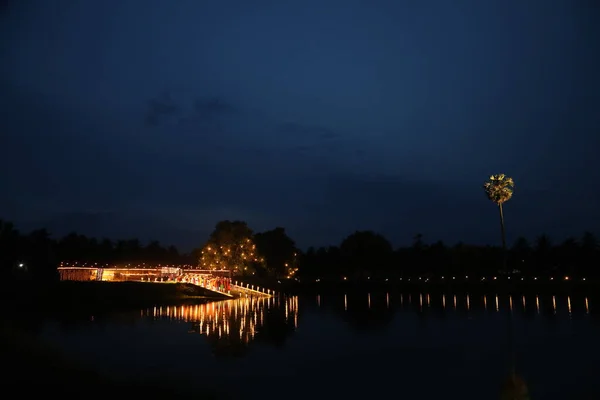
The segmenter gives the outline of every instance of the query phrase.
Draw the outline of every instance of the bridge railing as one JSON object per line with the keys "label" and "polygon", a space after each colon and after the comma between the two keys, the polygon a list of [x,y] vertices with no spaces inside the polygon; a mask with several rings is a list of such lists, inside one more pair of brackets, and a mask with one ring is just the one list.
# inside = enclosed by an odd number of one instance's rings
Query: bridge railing
{"label": "bridge railing", "polygon": [[261,295],[272,296],[276,294],[274,290],[268,289],[269,288],[260,287],[257,285],[250,284],[239,281],[234,281],[232,285],[233,286],[237,288],[242,291],[247,291],[253,293],[259,294]]}

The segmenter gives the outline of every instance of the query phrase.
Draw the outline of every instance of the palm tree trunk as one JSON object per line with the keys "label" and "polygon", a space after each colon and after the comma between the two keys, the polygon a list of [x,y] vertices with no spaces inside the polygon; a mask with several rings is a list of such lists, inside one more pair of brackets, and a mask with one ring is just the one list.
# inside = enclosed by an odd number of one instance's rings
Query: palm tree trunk
{"label": "palm tree trunk", "polygon": [[502,242],[503,254],[503,268],[508,274],[507,267],[507,250],[506,246],[505,229],[503,210],[502,203],[498,203],[499,208],[501,227]]}

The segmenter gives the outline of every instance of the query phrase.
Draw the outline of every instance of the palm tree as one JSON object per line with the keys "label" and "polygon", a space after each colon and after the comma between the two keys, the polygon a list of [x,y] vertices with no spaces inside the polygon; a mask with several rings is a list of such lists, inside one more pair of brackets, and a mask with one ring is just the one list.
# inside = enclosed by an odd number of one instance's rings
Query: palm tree
{"label": "palm tree", "polygon": [[[498,205],[500,216],[503,252],[503,267],[506,272],[506,263],[507,255],[504,220],[503,209],[503,204],[512,198],[514,185],[513,179],[503,174],[491,175],[489,181],[484,184],[484,189],[489,200]],[[503,388],[501,396],[502,400],[525,400],[529,399],[527,386],[523,380],[516,375],[516,362],[515,351],[513,347],[513,339],[512,318],[510,312],[508,315],[508,335],[509,351],[512,355],[511,360],[511,372],[508,379]]]}
{"label": "palm tree", "polygon": [[489,181],[484,184],[484,189],[489,200],[498,205],[499,209],[501,225],[502,243],[504,255],[503,266],[506,271],[506,247],[505,228],[503,210],[503,204],[511,198],[513,194],[514,183],[512,178],[509,177],[504,174],[491,175]]}

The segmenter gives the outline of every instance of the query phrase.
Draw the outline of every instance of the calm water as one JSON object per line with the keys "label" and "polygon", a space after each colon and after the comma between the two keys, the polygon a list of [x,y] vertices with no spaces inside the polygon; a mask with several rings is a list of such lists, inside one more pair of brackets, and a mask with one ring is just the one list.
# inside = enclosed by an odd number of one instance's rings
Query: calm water
{"label": "calm water", "polygon": [[392,293],[366,293],[355,295],[283,297],[276,299],[239,299],[192,306],[159,306],[128,313],[89,317],[84,321],[51,320],[43,327],[43,336],[85,363],[120,378],[168,379],[174,385],[219,393],[224,398],[323,398],[333,396],[355,398],[380,395],[411,399],[496,399],[509,370],[510,331],[516,352],[517,371],[529,385],[532,399],[600,399],[600,305],[587,297],[489,296]]}

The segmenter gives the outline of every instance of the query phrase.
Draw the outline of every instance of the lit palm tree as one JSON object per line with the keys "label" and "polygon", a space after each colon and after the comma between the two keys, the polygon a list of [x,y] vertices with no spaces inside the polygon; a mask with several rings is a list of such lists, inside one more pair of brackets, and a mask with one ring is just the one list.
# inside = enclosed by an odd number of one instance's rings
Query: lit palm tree
{"label": "lit palm tree", "polygon": [[[506,269],[506,259],[507,251],[506,247],[505,230],[503,210],[503,205],[506,201],[510,200],[513,194],[514,184],[513,179],[503,174],[491,175],[489,181],[484,184],[484,189],[489,200],[493,201],[499,208],[501,227],[503,254],[503,265],[505,271]],[[501,400],[530,400],[526,383],[516,374],[516,355],[513,346],[513,334],[511,313],[508,313],[508,333],[509,350],[512,354],[511,361],[511,373],[503,388],[501,395]]]}
{"label": "lit palm tree", "polygon": [[493,201],[499,208],[501,226],[502,242],[504,257],[503,266],[506,271],[506,247],[505,230],[503,210],[503,204],[512,197],[514,185],[513,179],[503,174],[491,175],[489,181],[484,184],[484,189],[489,200]]}

